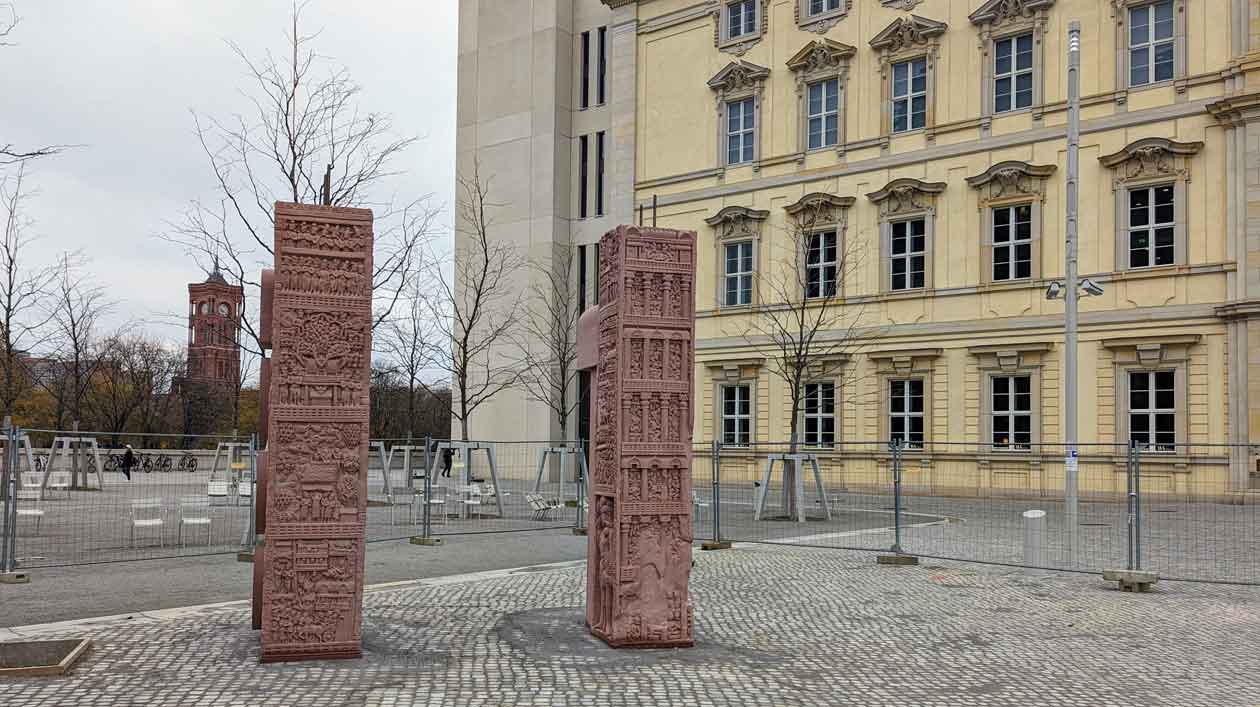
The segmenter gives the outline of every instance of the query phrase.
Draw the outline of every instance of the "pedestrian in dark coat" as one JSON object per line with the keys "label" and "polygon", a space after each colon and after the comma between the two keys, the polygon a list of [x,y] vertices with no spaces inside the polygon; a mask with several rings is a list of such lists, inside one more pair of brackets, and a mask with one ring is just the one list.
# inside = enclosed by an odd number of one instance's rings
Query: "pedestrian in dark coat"
{"label": "pedestrian in dark coat", "polygon": [[135,464],[136,458],[130,445],[126,445],[122,460],[122,472],[129,481],[131,478],[131,470]]}

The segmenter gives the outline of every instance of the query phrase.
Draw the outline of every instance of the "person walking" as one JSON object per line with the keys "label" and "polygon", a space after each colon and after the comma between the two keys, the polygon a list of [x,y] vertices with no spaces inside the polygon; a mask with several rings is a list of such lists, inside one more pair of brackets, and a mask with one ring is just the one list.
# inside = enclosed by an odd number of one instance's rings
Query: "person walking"
{"label": "person walking", "polygon": [[122,472],[129,482],[131,479],[131,471],[135,463],[136,459],[130,444],[125,445],[125,451],[122,458]]}

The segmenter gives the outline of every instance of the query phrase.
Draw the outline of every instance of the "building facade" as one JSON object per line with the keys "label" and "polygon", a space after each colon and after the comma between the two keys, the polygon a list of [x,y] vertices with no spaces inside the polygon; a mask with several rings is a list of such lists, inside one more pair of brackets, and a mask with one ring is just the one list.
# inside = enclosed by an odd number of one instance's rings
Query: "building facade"
{"label": "building facade", "polygon": [[[696,440],[719,439],[732,449],[789,440],[791,392],[774,372],[780,352],[757,324],[769,308],[810,307],[810,298],[833,301],[840,313],[835,329],[819,334],[830,352],[802,382],[801,439],[838,473],[879,475],[883,459],[855,462],[843,453],[846,443],[901,438],[909,447],[911,482],[933,488],[1052,488],[1062,476],[1061,452],[1048,447],[1063,440],[1063,302],[1046,296],[1064,271],[1067,29],[1072,20],[1083,26],[1079,272],[1098,286],[1081,299],[1078,390],[1080,440],[1105,444],[1143,443],[1148,489],[1240,494],[1253,487],[1260,435],[1260,0],[617,0],[541,3],[464,1],[460,42],[460,168],[476,156],[517,191],[512,208],[534,208],[507,237],[547,247],[588,245],[615,222],[638,220],[641,206],[658,225],[698,232]],[[593,129],[606,131],[604,212],[583,211],[582,137]],[[604,105],[582,110],[583,39],[590,26],[607,29]],[[1124,486],[1123,460],[1099,448],[1091,482],[1102,491]],[[556,12],[555,25],[521,20],[544,4]],[[493,429],[507,433],[517,412],[506,401]],[[532,80],[510,79],[507,67],[518,65]],[[522,101],[515,112],[489,104]]]}

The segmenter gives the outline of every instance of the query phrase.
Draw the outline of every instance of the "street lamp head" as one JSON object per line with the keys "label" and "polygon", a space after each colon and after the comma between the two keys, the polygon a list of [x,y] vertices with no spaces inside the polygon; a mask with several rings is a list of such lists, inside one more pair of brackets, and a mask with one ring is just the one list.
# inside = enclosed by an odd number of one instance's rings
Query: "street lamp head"
{"label": "street lamp head", "polygon": [[1088,278],[1085,278],[1080,282],[1080,286],[1083,293],[1089,296],[1098,296],[1102,295],[1104,291],[1102,286]]}
{"label": "street lamp head", "polygon": [[1059,298],[1062,292],[1062,283],[1055,281],[1050,283],[1046,291],[1045,296],[1047,300],[1054,300]]}

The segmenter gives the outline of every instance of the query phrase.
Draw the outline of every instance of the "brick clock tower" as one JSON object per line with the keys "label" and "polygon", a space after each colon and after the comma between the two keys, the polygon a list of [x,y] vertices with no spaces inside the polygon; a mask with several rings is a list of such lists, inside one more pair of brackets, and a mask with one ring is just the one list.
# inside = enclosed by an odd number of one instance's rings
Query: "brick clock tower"
{"label": "brick clock tower", "polygon": [[242,288],[228,284],[215,264],[215,269],[203,283],[189,283],[190,316],[189,322],[188,357],[186,379],[192,382],[214,384],[221,383],[233,386],[237,384],[240,371],[240,353],[238,342],[243,294]]}

